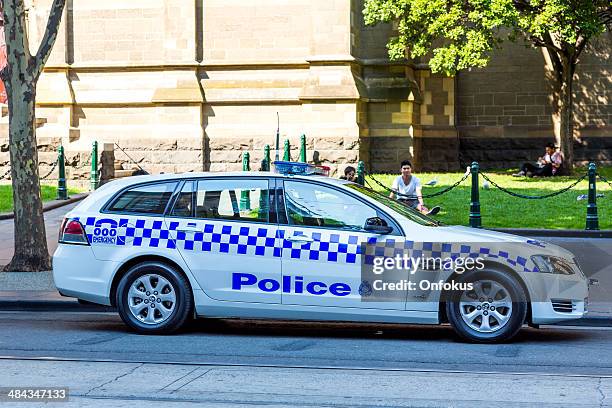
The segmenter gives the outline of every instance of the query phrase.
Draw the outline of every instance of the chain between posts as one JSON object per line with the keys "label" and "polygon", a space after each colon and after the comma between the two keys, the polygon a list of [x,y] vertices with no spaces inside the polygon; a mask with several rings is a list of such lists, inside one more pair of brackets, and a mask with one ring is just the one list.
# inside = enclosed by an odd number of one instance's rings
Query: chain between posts
{"label": "chain between posts", "polygon": [[597,176],[598,176],[600,180],[604,182],[610,186],[611,189],[612,187],[612,182],[611,182],[602,175],[601,174],[597,174]]}
{"label": "chain between posts", "polygon": [[11,170],[10,166],[9,168],[1,177],[0,175],[0,180],[4,179],[5,178],[10,174]]}
{"label": "chain between posts", "polygon": [[493,186],[510,195],[515,197],[527,199],[543,199],[553,197],[564,193],[568,191],[574,187],[588,176],[588,174],[584,174],[568,186],[560,190],[547,194],[539,196],[534,196],[526,195],[514,192],[501,186],[495,182],[489,177],[484,173],[480,172],[480,175]]}
{"label": "chain between posts", "polygon": [[[52,165],[51,169],[48,172],[48,173],[41,177],[38,178],[41,180],[45,180],[53,173],[57,166],[58,162],[57,159]],[[9,168],[5,173],[0,176],[0,180],[2,180],[6,178],[10,173],[11,172],[11,168]],[[57,180],[55,179],[48,179],[51,180]]]}
{"label": "chain between posts", "polygon": [[[422,198],[430,198],[438,196],[446,193],[450,191],[455,188],[469,177],[469,173],[466,173],[463,177],[452,185],[434,193],[426,194],[422,194]],[[404,194],[385,185],[375,178],[374,178],[372,174],[366,171],[366,175],[379,186],[383,188],[389,192],[393,192],[395,194],[400,197],[411,198],[413,199],[418,197],[415,195],[410,195]]]}
{"label": "chain between posts", "polygon": [[[596,168],[594,163],[589,163],[589,172],[581,176],[569,185],[561,189],[551,193],[537,196],[521,194],[510,190],[501,186],[490,178],[487,174],[480,172],[478,163],[474,162],[468,172],[459,180],[450,186],[434,193],[428,194],[422,194],[422,198],[429,198],[445,194],[456,187],[469,177],[472,176],[472,182],[470,208],[469,218],[471,227],[477,228],[481,228],[481,222],[479,192],[479,175],[493,186],[505,193],[515,197],[527,199],[544,199],[554,197],[564,193],[570,190],[582,181],[589,177],[589,203],[587,207],[587,215],[586,230],[599,230],[596,202],[596,193],[595,180],[597,175],[612,188],[612,184],[606,178],[601,175],[596,173]],[[378,180],[371,174],[367,173],[370,180],[387,191],[394,193],[399,197],[405,197],[411,199],[418,198],[414,195],[406,195],[386,186]]]}
{"label": "chain between posts", "polygon": [[59,158],[53,163],[53,164],[51,168],[48,173],[44,176],[40,177],[40,180],[44,180],[48,178],[54,171],[58,164]]}

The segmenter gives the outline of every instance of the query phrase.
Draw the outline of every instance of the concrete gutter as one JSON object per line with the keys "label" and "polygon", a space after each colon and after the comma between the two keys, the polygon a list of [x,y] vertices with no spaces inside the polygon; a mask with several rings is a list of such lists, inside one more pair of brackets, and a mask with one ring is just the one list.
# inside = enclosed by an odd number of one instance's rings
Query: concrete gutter
{"label": "concrete gutter", "polygon": [[[43,204],[43,212],[45,212],[62,207],[69,204],[80,201],[87,197],[90,193],[79,193],[81,194],[76,194],[66,200],[54,200],[47,202]],[[0,213],[0,220],[13,219],[15,214],[12,212],[6,212],[4,213]]]}

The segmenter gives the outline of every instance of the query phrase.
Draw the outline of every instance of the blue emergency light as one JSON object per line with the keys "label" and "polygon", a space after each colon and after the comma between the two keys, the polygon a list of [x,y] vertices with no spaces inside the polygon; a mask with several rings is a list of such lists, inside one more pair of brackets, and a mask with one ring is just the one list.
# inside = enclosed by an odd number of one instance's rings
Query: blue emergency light
{"label": "blue emergency light", "polygon": [[275,172],[286,175],[318,175],[329,176],[330,168],[326,166],[322,166],[299,162],[281,161],[274,161],[273,164],[275,168]]}

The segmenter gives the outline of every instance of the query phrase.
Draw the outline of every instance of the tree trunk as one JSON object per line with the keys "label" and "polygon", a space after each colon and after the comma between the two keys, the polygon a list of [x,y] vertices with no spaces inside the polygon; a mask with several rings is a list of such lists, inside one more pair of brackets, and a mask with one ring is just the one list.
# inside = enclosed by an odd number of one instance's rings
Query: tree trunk
{"label": "tree trunk", "polygon": [[11,115],[9,129],[12,185],[13,189],[14,219],[14,233],[15,253],[10,263],[6,266],[5,271],[38,271],[51,269],[50,257],[48,251],[40,190],[36,137],[35,132],[35,88],[25,80],[15,89],[11,84],[9,94],[9,111]]}
{"label": "tree trunk", "polygon": [[561,82],[558,86],[558,92],[556,104],[556,115],[558,119],[557,123],[558,129],[555,133],[557,143],[564,156],[564,160],[563,167],[565,171],[570,171],[573,169],[574,157],[573,147],[574,137],[573,133],[574,128],[573,107],[573,81],[575,66],[569,62],[563,65],[563,71],[560,77]]}
{"label": "tree trunk", "polygon": [[14,255],[10,263],[5,267],[4,271],[33,271],[50,270],[51,264],[47,245],[39,181],[37,147],[35,129],[35,103],[36,83],[38,76],[34,59],[30,55],[25,27],[25,12],[23,0],[5,0],[3,6],[7,52],[8,72],[2,72],[8,95],[9,119],[9,138],[14,211],[15,216],[14,221]]}

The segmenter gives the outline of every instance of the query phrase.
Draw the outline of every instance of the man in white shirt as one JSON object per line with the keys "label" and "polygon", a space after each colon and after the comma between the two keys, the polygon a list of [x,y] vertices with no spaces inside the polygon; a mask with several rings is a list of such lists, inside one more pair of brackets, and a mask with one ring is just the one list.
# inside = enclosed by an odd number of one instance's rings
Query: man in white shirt
{"label": "man in white shirt", "polygon": [[423,205],[422,188],[420,180],[412,174],[412,165],[410,161],[406,160],[401,162],[401,175],[396,178],[393,183],[390,195],[391,198],[396,198],[400,201],[419,211],[424,214],[432,215],[440,211],[440,207],[434,207],[431,211]]}

